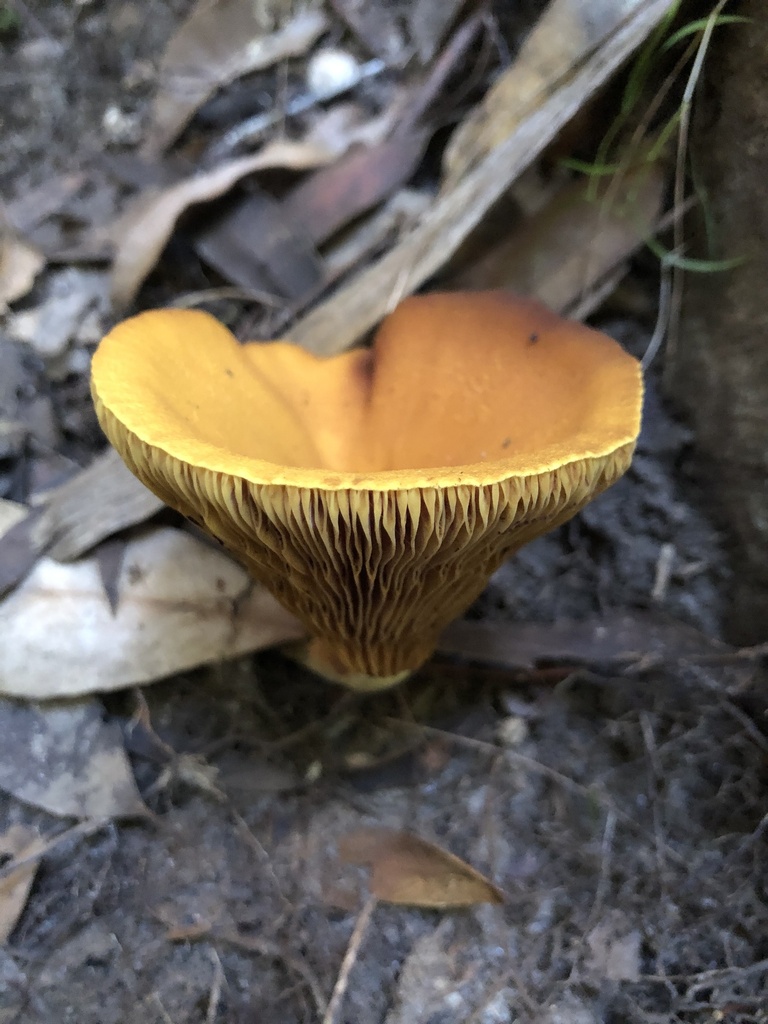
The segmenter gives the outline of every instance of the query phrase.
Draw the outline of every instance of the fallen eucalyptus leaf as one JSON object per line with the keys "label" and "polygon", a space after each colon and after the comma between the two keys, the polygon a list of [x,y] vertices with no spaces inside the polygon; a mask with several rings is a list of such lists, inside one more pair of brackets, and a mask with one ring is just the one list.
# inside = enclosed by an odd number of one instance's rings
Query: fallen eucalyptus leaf
{"label": "fallen eucalyptus leaf", "polygon": [[[0,698],[0,734],[3,738],[0,754],[0,787],[20,800],[60,816],[87,819],[146,816],[148,812],[138,792],[123,746],[120,730],[116,723],[104,722],[102,705],[96,700],[60,701],[44,705]],[[48,669],[53,673],[57,669],[54,662]]]}
{"label": "fallen eucalyptus leaf", "polygon": [[152,682],[177,672],[302,637],[302,626],[259,585],[251,583],[244,570],[227,556],[180,531],[168,527],[152,529],[127,544],[117,588],[120,603],[114,616],[103,587],[98,560],[94,557],[64,565],[44,556],[23,583],[0,604],[0,694],[39,699],[106,691]]}
{"label": "fallen eucalyptus leaf", "polygon": [[483,903],[502,903],[505,896],[494,884],[464,861],[438,846],[411,834],[385,829],[365,828],[346,836],[339,845],[341,857],[347,862],[369,865],[371,869],[371,892],[377,899],[391,903],[441,909],[472,906]]}

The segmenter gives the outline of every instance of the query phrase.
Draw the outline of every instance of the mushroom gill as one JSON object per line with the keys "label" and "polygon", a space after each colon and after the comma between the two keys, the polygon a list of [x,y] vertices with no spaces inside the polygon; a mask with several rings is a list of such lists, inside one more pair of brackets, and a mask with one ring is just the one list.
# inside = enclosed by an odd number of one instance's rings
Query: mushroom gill
{"label": "mushroom gill", "polygon": [[554,315],[538,303],[497,292],[431,294],[406,299],[380,326],[372,346],[322,360],[284,341],[240,344],[218,321],[201,312],[166,310],[146,312],[117,325],[102,342],[93,359],[92,387],[97,413],[107,436],[134,473],[163,500],[219,538],[278,599],[304,622],[313,639],[311,661],[327,675],[362,689],[382,685],[414,670],[431,655],[443,627],[472,603],[501,562],[528,541],[562,523],[623,474],[630,462],[640,425],[642,377],[638,362],[607,336]]}

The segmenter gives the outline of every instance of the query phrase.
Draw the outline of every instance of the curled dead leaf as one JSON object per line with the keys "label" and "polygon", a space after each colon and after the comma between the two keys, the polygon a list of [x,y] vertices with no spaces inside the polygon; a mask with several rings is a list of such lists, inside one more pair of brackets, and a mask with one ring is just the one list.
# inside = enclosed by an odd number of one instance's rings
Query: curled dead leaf
{"label": "curled dead leaf", "polygon": [[345,862],[371,866],[371,892],[377,899],[391,903],[439,909],[466,907],[484,903],[500,904],[504,901],[504,893],[488,879],[464,861],[439,846],[409,833],[379,828],[364,828],[346,836],[339,845],[340,855]]}
{"label": "curled dead leaf", "polygon": [[275,168],[303,170],[320,166],[333,159],[334,154],[318,145],[283,141],[269,144],[256,154],[228,161],[211,170],[200,172],[169,187],[149,189],[136,198],[113,226],[111,232],[115,248],[115,255],[112,269],[111,298],[117,308],[125,307],[132,301],[143,281],[155,265],[168,241],[179,218],[189,207],[218,198],[226,193],[242,178],[257,171]]}

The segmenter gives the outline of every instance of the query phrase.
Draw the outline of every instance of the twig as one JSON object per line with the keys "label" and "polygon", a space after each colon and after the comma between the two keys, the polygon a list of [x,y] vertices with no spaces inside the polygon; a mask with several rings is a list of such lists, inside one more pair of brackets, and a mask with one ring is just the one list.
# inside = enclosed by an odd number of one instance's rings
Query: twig
{"label": "twig", "polygon": [[212,164],[225,157],[245,143],[252,143],[267,130],[289,117],[304,113],[328,101],[339,97],[366,79],[379,75],[387,68],[383,60],[376,58],[365,63],[358,68],[358,74],[354,81],[347,81],[336,90],[320,95],[313,92],[301,95],[278,109],[265,112],[248,118],[231,128],[204,153],[203,160],[204,164]]}
{"label": "twig", "polygon": [[327,1009],[322,1019],[322,1024],[336,1024],[338,1014],[348,986],[350,974],[356,961],[373,913],[377,904],[376,898],[371,895],[359,915],[351,936]]}
{"label": "twig", "polygon": [[215,948],[211,947],[210,953],[213,964],[214,970],[206,1016],[206,1024],[214,1024],[217,1017],[224,977],[223,967],[219,956]]}

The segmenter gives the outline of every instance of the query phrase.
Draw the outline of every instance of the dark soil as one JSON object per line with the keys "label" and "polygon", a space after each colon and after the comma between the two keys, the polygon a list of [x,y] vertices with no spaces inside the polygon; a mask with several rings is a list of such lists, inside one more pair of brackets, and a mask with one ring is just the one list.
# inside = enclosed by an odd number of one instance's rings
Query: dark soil
{"label": "dark soil", "polygon": [[[399,690],[362,700],[316,680],[274,652],[159,683],[144,690],[149,718],[131,727],[138,694],[110,696],[104,712],[121,723],[140,789],[156,817],[150,822],[110,824],[56,845],[44,859],[20,923],[0,955],[0,1024],[188,1024],[321,1022],[365,900],[365,876],[338,859],[337,841],[364,824],[409,830],[446,847],[489,875],[508,895],[505,903],[452,913],[379,905],[357,943],[337,1024],[512,1024],[645,1024],[665,1022],[748,1024],[768,1020],[768,907],[765,886],[765,678],[758,659],[663,657],[617,666],[548,666],[524,673],[440,656]],[[688,469],[692,441],[651,384],[638,456],[626,477],[567,526],[532,544],[497,574],[470,616],[495,624],[599,619],[619,610],[636,618],[641,639],[648,612],[702,631],[702,655],[719,635],[728,569],[722,545]],[[136,79],[136,63],[156,56],[188,2],[24,4],[19,32],[1,43],[3,88],[0,187],[11,201],[55,175],[77,171],[114,147],[104,138],[103,111],[114,102],[128,115],[143,112],[151,80]],[[95,444],[85,368],[55,375],[44,361],[35,369],[38,391],[50,393],[55,443],[83,462]],[[49,834],[62,823],[0,794],[0,831],[24,821]],[[638,354],[647,342],[647,327],[625,319],[600,324]],[[10,459],[5,479],[20,487]]]}

